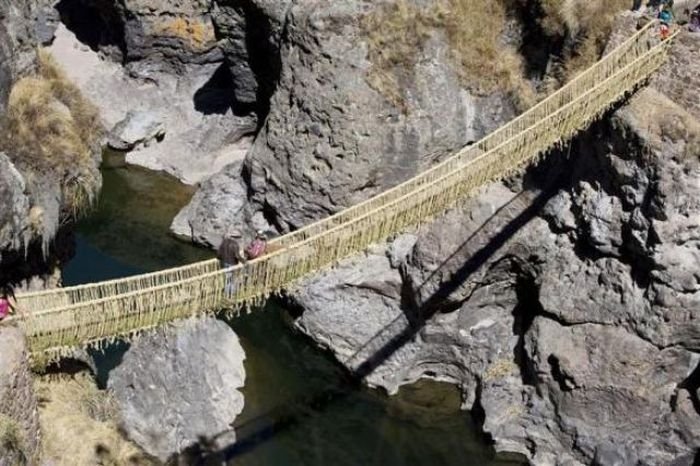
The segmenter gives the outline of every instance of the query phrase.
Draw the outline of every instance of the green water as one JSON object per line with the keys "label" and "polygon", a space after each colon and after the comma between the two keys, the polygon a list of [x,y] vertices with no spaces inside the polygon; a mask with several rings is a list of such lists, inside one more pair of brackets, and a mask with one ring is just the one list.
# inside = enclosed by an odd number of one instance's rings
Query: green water
{"label": "green water", "polygon": [[[246,466],[279,465],[341,466],[346,465],[495,465],[506,464],[494,460],[492,450],[478,433],[469,414],[459,410],[459,393],[455,388],[444,384],[423,382],[404,388],[396,397],[386,397],[381,392],[360,387],[325,353],[314,347],[308,339],[290,330],[287,314],[275,304],[269,304],[265,310],[236,319],[230,323],[240,338],[246,353],[245,409],[235,422],[238,442],[224,451],[231,464]],[[180,242],[169,236],[168,227],[175,214],[190,198],[193,191],[167,176],[117,163],[116,167],[103,169],[104,187],[97,210],[77,227],[77,256],[64,268],[64,282],[73,284],[140,273],[211,257],[211,252]],[[101,378],[107,377],[105,371],[117,363],[127,345],[117,345],[98,362],[102,369]]]}

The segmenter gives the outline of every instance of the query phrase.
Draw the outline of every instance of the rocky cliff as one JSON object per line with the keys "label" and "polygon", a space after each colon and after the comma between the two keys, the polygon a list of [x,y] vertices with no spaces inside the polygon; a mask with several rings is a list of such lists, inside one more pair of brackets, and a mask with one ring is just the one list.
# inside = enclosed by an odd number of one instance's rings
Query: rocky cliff
{"label": "rocky cliff", "polygon": [[694,464],[700,432],[698,401],[700,361],[697,309],[700,302],[698,240],[699,125],[693,87],[698,65],[687,59],[700,49],[698,36],[682,35],[670,61],[650,85],[608,118],[574,141],[564,152],[552,154],[522,179],[490,186],[469,202],[385,249],[377,249],[306,282],[294,299],[305,310],[296,325],[333,352],[342,363],[372,384],[392,392],[422,376],[449,381],[462,387],[465,407],[483,415],[483,430],[492,437],[499,452],[520,455],[535,464]]}
{"label": "rocky cliff", "polygon": [[[296,325],[367,382],[392,392],[424,376],[457,384],[462,389],[465,408],[475,411],[502,456],[512,455],[539,464],[692,464],[697,453],[700,413],[697,409],[699,356],[697,222],[698,128],[696,75],[697,35],[681,35],[672,57],[649,88],[523,177],[487,187],[470,201],[433,223],[306,281],[291,297],[302,313]],[[431,29],[414,51],[416,59],[400,65],[400,100],[372,85],[371,38],[355,18],[378,11],[381,5],[350,2],[321,6],[312,1],[291,3],[271,13],[258,1],[254,11],[268,14],[269,34],[270,50],[280,53],[279,81],[270,102],[270,113],[243,165],[231,165],[208,181],[174,223],[174,231],[212,245],[233,225],[292,229],[386,189],[438,159],[450,148],[473,141],[512,115],[518,101],[513,94],[472,88],[458,77],[449,32]],[[501,47],[519,43],[527,65],[545,67],[530,71],[534,88],[540,75],[544,89],[555,75],[570,75],[603,50],[613,22],[596,22],[587,10],[563,11],[544,17],[552,5],[528,5],[526,12],[539,26],[516,21],[501,32]],[[559,53],[565,64],[548,62],[527,40],[554,38],[549,53]],[[632,32],[636,17],[618,16],[609,47]],[[262,85],[251,77],[249,89]]]}
{"label": "rocky cliff", "polygon": [[[409,63],[396,66],[387,63],[381,72],[397,76],[403,87],[399,97],[367,79],[377,65],[368,58],[368,50],[375,46],[367,17],[384,18],[386,3],[338,2],[323,5],[313,1],[291,2],[273,7],[271,2],[252,1],[247,9],[249,21],[258,21],[263,13],[268,32],[266,50],[273,58],[263,64],[251,62],[250,67],[278,71],[275,91],[269,102],[269,113],[243,165],[234,163],[206,182],[191,204],[174,220],[173,231],[204,243],[216,244],[232,222],[244,229],[249,225],[259,228],[271,225],[280,231],[287,231],[342,209],[398,183],[439,160],[452,150],[480,137],[514,115],[515,105],[511,93],[495,88],[488,92],[475,92],[463,83],[454,64],[453,50],[446,32],[438,28],[421,31],[422,40],[411,53]],[[241,79],[247,82],[246,88],[265,96],[270,83],[252,80],[260,73],[240,71]],[[229,38],[224,43],[229,55],[241,54],[239,41]],[[506,32],[497,38],[505,49],[509,47]],[[411,18],[391,18],[395,21],[409,23]],[[233,15],[238,9],[222,8]]]}
{"label": "rocky cliff", "polygon": [[29,2],[4,2],[0,7],[0,132],[0,202],[3,206],[0,216],[0,282],[19,282],[32,276],[50,274],[52,267],[45,259],[49,256],[50,245],[62,225],[87,209],[100,187],[101,178],[97,169],[100,133],[92,107],[67,80],[60,67],[49,55],[37,52],[37,46],[51,37],[51,9],[47,2],[37,0]]}
{"label": "rocky cliff", "polygon": [[[521,176],[490,186],[436,221],[307,280],[291,298],[302,312],[295,326],[332,352],[340,362],[371,385],[393,392],[421,377],[456,383],[462,391],[464,408],[472,410],[500,454],[539,464],[694,464],[700,442],[700,330],[696,313],[700,299],[698,205],[699,153],[697,35],[680,36],[671,60],[649,87],[570,144]],[[128,152],[129,161],[168,171],[202,188],[173,224],[174,232],[214,246],[229,227],[292,230],[391,187],[509,120],[532,92],[549,88],[597,57],[607,40],[617,2],[483,2],[461,11],[468,2],[453,0],[432,3],[419,1],[219,0],[182,2],[63,0],[56,5],[61,24],[54,35],[50,12],[32,3],[11,2],[2,15],[0,55],[0,103],[6,105],[11,83],[32,70],[34,60],[27,43],[54,41],[51,48],[78,87],[98,103],[113,146]],[[26,189],[26,176],[6,154],[0,174],[1,242],[15,247],[33,227],[31,212],[37,202]],[[201,428],[186,437],[148,448],[163,458],[194,440]],[[137,387],[123,371],[115,390],[122,391],[124,410],[134,410],[129,392]],[[147,354],[165,339],[136,350],[127,363],[135,367],[152,363]],[[612,43],[630,33],[635,19],[619,16]],[[129,418],[134,437],[149,435],[135,414]],[[226,419],[217,419],[217,431],[241,406],[234,393]],[[183,355],[160,348],[157,360],[173,361]],[[159,388],[174,383],[154,370]]]}
{"label": "rocky cliff", "polygon": [[154,457],[164,462],[175,457],[200,441],[205,441],[213,447],[232,444],[236,437],[230,426],[243,409],[244,402],[243,395],[239,390],[245,383],[244,353],[237,336],[226,323],[210,318],[197,320],[192,319],[174,324],[153,334],[143,336],[132,345],[125,355],[122,363],[109,376],[108,388],[115,398],[122,427],[129,438]]}

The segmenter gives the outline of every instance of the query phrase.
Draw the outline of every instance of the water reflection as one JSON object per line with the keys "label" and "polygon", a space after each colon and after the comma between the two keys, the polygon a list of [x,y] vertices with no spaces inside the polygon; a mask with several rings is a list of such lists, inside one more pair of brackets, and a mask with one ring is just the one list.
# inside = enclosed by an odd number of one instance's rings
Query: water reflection
{"label": "water reflection", "polygon": [[[162,173],[157,173],[137,167],[115,164],[113,155],[109,155],[110,165],[103,169],[103,189],[95,211],[86,219],[79,224],[77,231],[79,253],[109,256],[106,260],[110,268],[117,267],[112,261],[122,264],[125,275],[143,271],[151,271],[206,259],[212,257],[212,252],[180,241],[170,235],[169,226],[178,211],[188,203],[195,189],[179,183],[177,179]],[[76,270],[69,267],[67,281],[82,281],[85,277],[72,275]],[[107,273],[93,268],[92,273]]]}

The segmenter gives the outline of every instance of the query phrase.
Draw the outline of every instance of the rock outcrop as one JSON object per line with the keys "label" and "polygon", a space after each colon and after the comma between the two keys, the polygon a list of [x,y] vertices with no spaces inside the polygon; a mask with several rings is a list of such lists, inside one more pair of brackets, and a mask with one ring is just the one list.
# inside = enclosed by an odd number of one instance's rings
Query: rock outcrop
{"label": "rock outcrop", "polygon": [[540,167],[529,170],[523,180],[506,186],[524,186],[518,193],[501,184],[489,186],[471,200],[415,233],[417,241],[404,260],[393,265],[381,249],[308,280],[292,299],[304,310],[296,325],[335,354],[341,362],[371,384],[395,392],[399,386],[423,377],[449,381],[462,387],[464,406],[483,416],[483,430],[491,436],[500,455],[521,457],[535,464],[692,464],[698,454],[700,427],[697,394],[700,384],[700,330],[696,310],[700,307],[698,198],[700,124],[687,88],[672,83],[694,73],[686,54],[697,53],[698,41],[684,35],[671,60],[676,66],[667,68],[607,121],[597,124],[571,144],[571,150],[550,155]]}
{"label": "rock outcrop", "polygon": [[19,249],[32,235],[29,215],[31,203],[26,191],[26,182],[23,176],[4,153],[0,153],[0,250],[13,249]]}
{"label": "rock outcrop", "polygon": [[[44,131],[41,136],[58,140],[71,125],[77,125],[71,107],[54,94],[48,95],[50,86],[43,80],[39,90],[35,80],[28,84],[23,79],[29,76],[38,77],[39,59],[36,46],[44,42],[55,26],[50,2],[43,0],[19,1],[4,1],[0,6],[0,110],[2,146],[0,152],[0,283],[15,282],[31,287],[55,283],[53,260],[46,260],[50,253],[50,244],[56,236],[62,223],[73,214],[65,187],[68,182],[75,182],[73,186],[81,185],[78,180],[88,179],[86,197],[95,194],[91,189],[99,187],[100,177],[96,167],[97,163],[87,154],[84,164],[73,164],[57,168],[62,157],[68,158],[76,154],[40,154],[33,152],[37,147],[28,148],[27,140],[18,142],[9,136],[20,138],[11,125],[25,125],[25,133],[31,133],[38,121],[31,121],[28,111],[11,124],[5,116],[11,91],[22,82],[25,90],[31,88],[41,97],[31,102],[47,102],[40,113],[41,126],[57,113],[64,119],[60,131]],[[44,147],[49,152],[61,144],[49,144],[44,141]],[[66,144],[66,152],[75,149],[75,145]],[[71,94],[74,104],[78,100]],[[42,62],[50,67],[52,63]],[[37,138],[29,137],[32,142]]]}
{"label": "rock outcrop", "polygon": [[[186,59],[186,49],[182,50],[183,58],[176,72],[165,62],[178,49],[166,47],[161,57],[155,44],[148,59],[135,61],[126,68],[101,56],[86,44],[79,42],[80,37],[62,25],[56,30],[56,38],[49,49],[56,59],[65,66],[72,82],[98,107],[106,129],[114,136],[110,142],[113,147],[127,152],[127,162],[170,173],[186,183],[195,184],[220,170],[226,165],[243,159],[250,145],[248,135],[255,131],[257,119],[254,115],[236,115],[231,105],[229,75],[223,63],[214,61],[191,62]],[[148,115],[147,128],[139,128],[149,133],[151,144],[141,144],[137,141],[122,141],[118,133],[124,132],[126,123],[133,120],[133,115]],[[169,17],[163,13],[162,21]]]}
{"label": "rock outcrop", "polygon": [[36,398],[28,360],[28,350],[23,336],[20,330],[9,326],[0,326],[0,465],[9,466],[20,464],[32,464],[39,459],[40,441],[39,419]]}
{"label": "rock outcrop", "polygon": [[210,440],[231,443],[236,439],[230,425],[243,408],[244,402],[240,389],[245,381],[244,354],[237,337],[225,323],[209,318],[199,320],[193,319],[176,323],[155,333],[140,337],[126,353],[121,364],[110,374],[108,385],[116,400],[122,425],[128,437],[150,454],[164,461],[182,452],[203,438]]}
{"label": "rock outcrop", "polygon": [[[416,51],[415,64],[407,68],[403,98],[406,108],[400,108],[385,95],[368,84],[368,76],[373,66],[368,57],[368,32],[361,26],[362,18],[382,7],[381,1],[373,5],[358,1],[325,3],[313,2],[268,2],[257,0],[243,3],[253,19],[266,25],[271,53],[279,47],[279,79],[269,104],[269,114],[245,162],[242,173],[247,190],[241,223],[260,225],[261,217],[282,232],[330,214],[380,192],[417,173],[455,148],[477,139],[514,115],[514,105],[508,94],[496,91],[488,94],[470,92],[463,84],[453,64],[450,46],[443,31],[435,30]],[[218,183],[205,183],[200,192],[178,222],[191,225],[195,239],[215,237],[219,232],[210,228],[232,222],[229,208],[211,209],[205,218],[196,214],[206,206],[216,206],[225,187]],[[253,71],[232,74],[241,76],[240,99],[252,100],[252,91],[269,85],[252,80]],[[233,56],[242,55],[240,40],[233,36],[225,42],[227,52]],[[220,176],[234,180],[240,177],[240,167],[231,165]],[[241,8],[231,7],[223,10],[239,15]],[[280,36],[282,23],[285,33]]]}

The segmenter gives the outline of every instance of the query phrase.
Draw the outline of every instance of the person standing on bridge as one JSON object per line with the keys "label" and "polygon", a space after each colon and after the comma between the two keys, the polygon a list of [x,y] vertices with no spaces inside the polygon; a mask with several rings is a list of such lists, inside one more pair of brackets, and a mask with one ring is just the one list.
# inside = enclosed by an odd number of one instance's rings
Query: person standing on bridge
{"label": "person standing on bridge", "polygon": [[7,285],[2,287],[2,291],[0,294],[0,320],[2,320],[12,313],[14,313],[14,307],[11,301],[15,299],[13,289]]}
{"label": "person standing on bridge", "polygon": [[[237,230],[226,234],[221,243],[218,249],[218,256],[222,268],[229,268],[241,263],[246,263],[246,258],[241,243],[241,234]],[[233,281],[233,270],[226,273],[224,294],[226,298],[230,298],[234,295],[235,287]]]}
{"label": "person standing on bridge", "polygon": [[245,252],[248,260],[252,260],[262,256],[266,253],[267,247],[267,237],[264,231],[258,230],[255,238],[247,247]]}
{"label": "person standing on bridge", "polygon": [[691,32],[700,33],[700,3],[695,8],[690,14],[690,19],[688,28]]}

